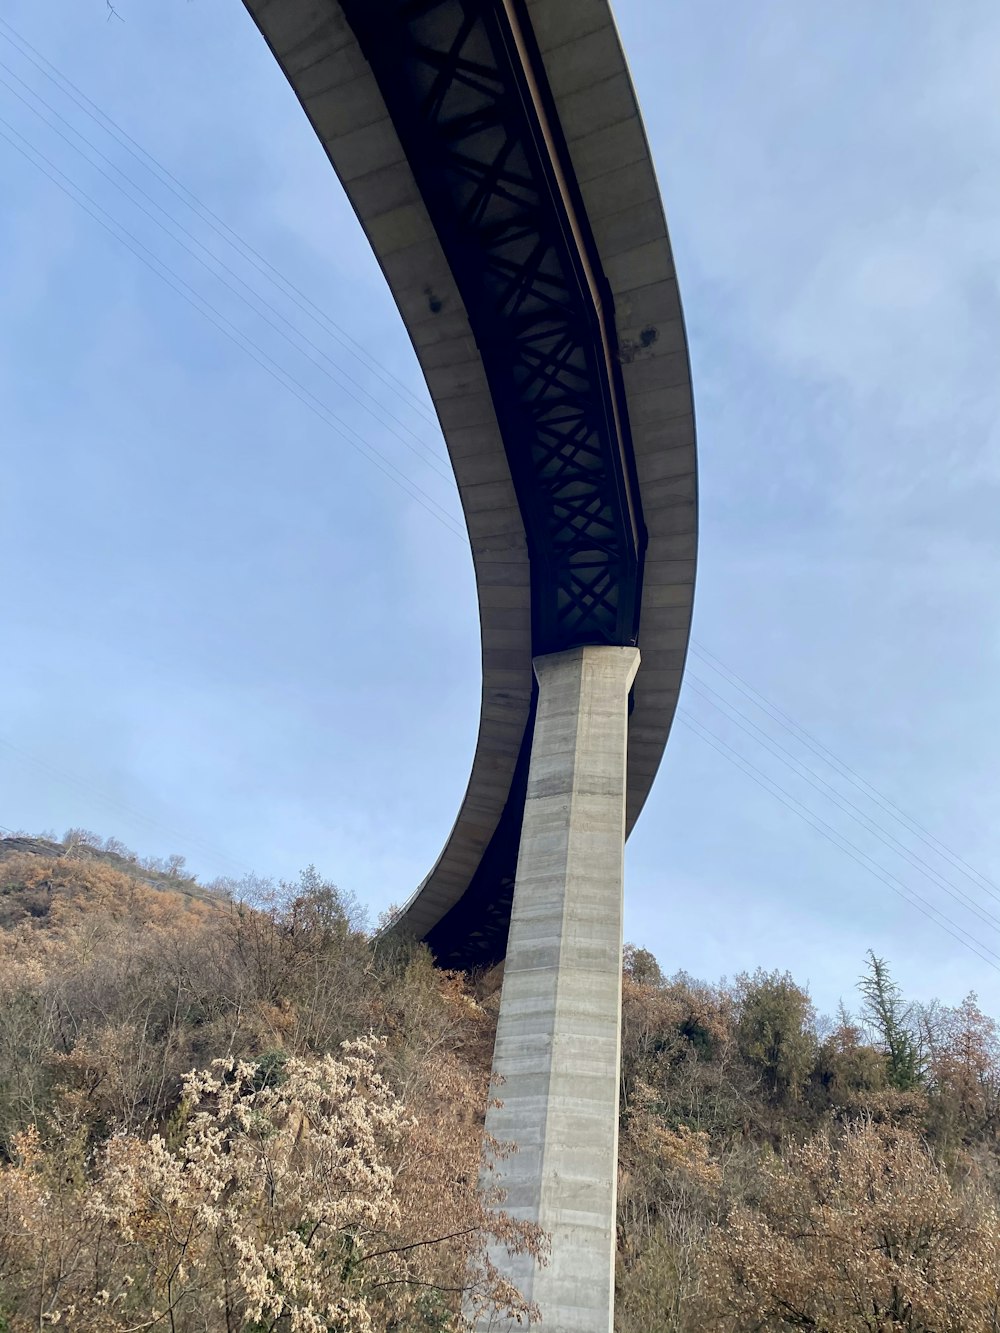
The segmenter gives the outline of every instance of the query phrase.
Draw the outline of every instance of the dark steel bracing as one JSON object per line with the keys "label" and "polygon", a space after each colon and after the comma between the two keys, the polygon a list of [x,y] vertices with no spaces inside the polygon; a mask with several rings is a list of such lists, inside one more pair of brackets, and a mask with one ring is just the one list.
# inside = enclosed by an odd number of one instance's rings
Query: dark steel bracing
{"label": "dark steel bracing", "polygon": [[305,109],[364,226],[403,315],[438,411],[466,515],[477,580],[483,636],[483,707],[472,776],[456,824],[437,864],[405,908],[397,927],[425,938],[442,966],[490,966],[505,955],[534,721],[531,657],[589,644],[639,645],[643,655],[629,728],[628,827],[634,822],[652,783],[675,709],[689,632],[697,529],[693,415],[683,319],[655,174],[607,0],[244,0]]}
{"label": "dark steel bracing", "polygon": [[533,697],[531,712],[505,805],[494,833],[466,891],[458,901],[424,937],[441,967],[457,970],[492,967],[505,957],[513,903],[516,870],[527,788],[528,772],[537,698]]}
{"label": "dark steel bracing", "polygon": [[463,298],[488,378],[525,524],[532,561],[533,648],[536,655],[585,644],[636,642],[643,536],[624,402],[616,371],[614,329],[604,278],[579,203],[538,58],[533,58],[531,30],[513,0],[342,0],[342,7],[373,70]]}

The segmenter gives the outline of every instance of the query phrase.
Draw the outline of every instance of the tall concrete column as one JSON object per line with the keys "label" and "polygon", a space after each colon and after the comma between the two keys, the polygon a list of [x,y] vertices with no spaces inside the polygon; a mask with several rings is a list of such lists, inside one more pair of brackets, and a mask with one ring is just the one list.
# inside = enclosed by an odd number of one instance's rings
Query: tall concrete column
{"label": "tall concrete column", "polygon": [[[638,649],[596,645],[549,655],[533,661],[539,692],[493,1068],[503,1081],[495,1093],[503,1104],[488,1111],[487,1134],[519,1147],[515,1155],[496,1163],[493,1181],[507,1191],[505,1207],[514,1217],[538,1222],[552,1239],[548,1266],[495,1251],[492,1259],[541,1310],[544,1333],[610,1333],[613,1315],[621,1002],[623,872],[628,693],[640,662]],[[478,1325],[497,1332],[496,1320]]]}

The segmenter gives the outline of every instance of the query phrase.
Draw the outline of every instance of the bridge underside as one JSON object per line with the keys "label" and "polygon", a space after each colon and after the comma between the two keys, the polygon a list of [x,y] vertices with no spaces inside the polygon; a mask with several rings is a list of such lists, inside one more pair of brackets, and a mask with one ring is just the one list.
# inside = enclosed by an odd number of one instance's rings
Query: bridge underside
{"label": "bridge underside", "polygon": [[[605,311],[607,288],[578,202],[537,56],[532,59],[530,26],[514,6],[487,0],[445,0],[401,5],[394,0],[344,0],[343,8],[385,95],[389,112],[461,293],[487,376],[525,526],[531,561],[532,649],[534,656],[588,644],[632,644],[637,636],[642,540],[624,402]],[[502,817],[465,895],[425,936],[440,963],[454,967],[490,964],[503,956],[510,916],[534,715],[534,704]]]}
{"label": "bridge underside", "polygon": [[521,20],[515,0],[342,0],[342,6],[385,97],[391,118],[460,292],[489,384],[524,522],[532,565],[532,643],[534,655],[590,644],[631,644],[637,635],[642,539],[632,457],[611,321],[606,320],[607,288],[575,189],[538,59],[532,59],[530,25]]}
{"label": "bridge underside", "polygon": [[[483,644],[483,706],[472,776],[456,825],[437,864],[393,927],[425,938],[442,965],[465,968],[507,960],[493,1063],[505,1091],[487,1110],[487,1145],[514,1141],[519,1151],[489,1164],[483,1184],[503,1190],[510,1216],[539,1225],[552,1244],[546,1267],[499,1247],[492,1261],[537,1308],[551,1333],[612,1333],[614,1292],[624,839],[652,783],[676,704],[690,623],[696,529],[693,425],[683,324],[655,176],[607,0],[245,0],[286,72],[354,203],[403,314],[439,415],[466,515],[477,579]],[[476,1328],[514,1327],[478,1304],[470,1284],[464,1310]]]}
{"label": "bridge underside", "polygon": [[[442,421],[468,522],[480,593],[484,664],[483,718],[469,793],[441,860],[404,912],[401,925],[426,939],[442,966],[467,967],[495,964],[506,949],[536,707],[531,659],[588,645],[636,646],[642,637],[643,661],[630,731],[629,824],[633,822],[654,774],[672,717],[688,633],[695,538],[693,439],[686,351],[666,232],[631,87],[604,0],[246,0],[345,184],[400,304]],[[614,173],[622,201],[603,193],[586,156],[606,128],[614,140],[602,174]],[[641,618],[648,557],[654,604]],[[619,140],[631,145],[623,153],[625,176],[614,159]],[[583,72],[572,106],[563,89]],[[588,70],[603,80],[599,91],[586,86]]]}

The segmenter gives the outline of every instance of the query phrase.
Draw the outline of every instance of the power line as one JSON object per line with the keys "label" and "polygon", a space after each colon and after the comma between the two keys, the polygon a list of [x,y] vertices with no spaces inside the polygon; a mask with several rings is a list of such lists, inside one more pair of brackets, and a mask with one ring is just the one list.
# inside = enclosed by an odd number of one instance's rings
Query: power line
{"label": "power line", "polygon": [[869,782],[804,727],[757,690],[733,669],[697,641],[692,641],[692,651],[750,700],[755,707],[764,712],[848,781],[900,822],[917,838],[968,876],[990,895],[1000,901],[1000,886],[977,869]]}
{"label": "power line", "polygon": [[[272,374],[287,389],[294,392],[284,377],[291,381],[291,384],[302,392],[294,394],[307,406],[310,406],[313,411],[323,419],[327,420],[329,424],[334,424],[328,420],[322,404],[311,395],[308,390],[285,371],[284,368],[273,362],[262,349],[254,343],[233,325],[217,310],[207,302],[204,299],[198,292],[176,274],[146,247],[105,210],[74,182],[63,173],[31,143],[32,142],[22,135],[7,122],[0,117],[0,125],[4,126],[25,143],[31,151],[33,153],[51,168],[51,172],[46,170],[36,161],[8,135],[2,135],[5,139],[23,155],[30,162],[40,170],[69,197],[80,206],[85,208],[89,215],[97,221],[117,239],[122,243],[159,277],[166,282],[176,291],[183,296],[202,314],[207,318],[222,332],[256,360],[260,364]],[[456,535],[461,536],[459,532],[437,514],[428,509],[432,516],[436,517],[453,531]],[[360,452],[365,452],[364,447],[357,445],[349,438],[345,435],[343,430],[337,431],[351,443],[353,447],[358,448]],[[141,250],[145,251],[155,263],[157,267],[153,267],[135,247],[137,246]],[[53,172],[68,184],[75,193],[71,193],[55,177],[52,173]],[[91,208],[87,208],[76,195],[81,195],[88,203],[92,205],[93,209],[97,209],[97,213],[93,212]],[[98,216],[98,212],[102,214],[114,225],[109,226],[102,218]],[[421,492],[427,500],[436,505],[438,504],[429,496],[425,492]],[[175,282],[171,282],[168,274],[177,279],[180,284],[179,288]],[[411,494],[411,498],[418,498],[412,495],[403,484],[401,480],[396,482]],[[315,407],[310,404],[303,395],[312,399],[317,406]],[[882,841],[885,842],[886,838],[878,834],[875,835],[880,836]],[[416,485],[407,478],[407,482],[411,485]],[[845,808],[842,802],[838,799],[838,804]],[[396,479],[390,476],[391,481]],[[228,324],[228,329],[223,326]],[[385,468],[380,469],[385,473]],[[383,459],[384,463],[389,461]],[[134,242],[131,245],[127,242]],[[429,508],[425,504],[424,508]],[[901,846],[898,842],[896,846]],[[812,785],[816,786],[815,781]],[[831,826],[823,825],[828,828]],[[166,272],[160,272],[161,269]],[[369,461],[375,461],[373,458]],[[187,293],[191,293],[190,297]],[[190,299],[194,296],[194,300]],[[245,342],[249,346],[244,345]],[[772,749],[772,753],[776,752]],[[1000,955],[996,955],[999,959]],[[378,452],[373,450],[374,453]]]}
{"label": "power line", "polygon": [[[287,290],[282,293],[287,297],[290,291],[295,299],[294,303],[319,325],[334,333],[343,346],[353,355],[372,373],[377,374],[384,383],[392,381],[399,387],[394,391],[402,390],[416,403],[417,406],[426,415],[426,408],[397,376],[391,375],[391,373],[382,374],[382,368],[370,363],[369,353],[361,345],[359,342],[328,317],[322,310],[309,300],[307,297],[276,269],[220,218],[209,209],[180,181],[150,154],[104,111],[65,76],[5,20],[0,19],[0,24],[13,35],[13,39],[7,33],[0,33],[4,38],[19,54],[55,85],[105,132],[109,134],[123,147],[128,151],[134,159],[147,171],[154,171],[160,181],[170,189],[187,206],[201,213],[203,219],[209,221],[211,228],[229,244],[236,248],[237,245],[245,252],[241,257],[249,262],[280,290],[283,287]],[[760,708],[794,734],[801,733],[797,738],[811,749],[813,749],[814,753],[833,766],[844,771],[841,773],[866,793],[872,793],[868,799],[875,799],[885,809],[893,812],[894,817],[912,826],[911,831],[916,833],[916,836],[942,854],[954,864],[965,869],[965,872],[981,881],[985,889],[1000,900],[1000,893],[996,890],[996,886],[977,871],[893,803],[884,797],[873,787],[853,771],[850,767],[839,760],[818,741],[786,715],[781,713],[781,710],[772,705],[761,695],[754,699],[752,696],[758,693],[734,672],[730,674],[745,687],[741,692],[746,693],[750,691],[749,697],[756,707]],[[129,243],[93,214],[89,214],[114,235],[123,244],[127,247],[159,277],[184,296],[204,317],[208,318],[217,328],[249,354],[312,411],[326,421],[328,425],[333,425],[323,414],[329,410],[281,366],[274,361],[224,316],[200,296],[199,293],[175,273],[173,276],[194,296],[195,300],[208,308],[206,309],[229,326],[230,332],[201,308],[201,305],[197,304],[173,283],[169,279],[140,256]],[[0,66],[3,68],[48,110],[61,121],[69,127],[70,130],[96,153],[127,181],[132,188],[145,198],[175,226],[178,227],[187,236],[190,237],[196,245],[212,258],[226,272],[231,275],[268,309],[272,311],[285,324],[294,331],[293,332],[329,362],[329,357],[311,339],[295,326],[290,323],[281,312],[251,287],[229,266],[209,249],[198,238],[172,215],[105,154],[94,143],[69,123],[66,119],[37,93],[21,80],[21,78],[0,61]],[[833,799],[843,809],[856,812],[852,817],[862,820],[869,826],[869,830],[874,832],[886,845],[895,845],[913,864],[925,867],[926,872],[937,878],[937,882],[942,886],[950,882],[937,875],[937,873],[921,858],[915,856],[907,848],[890,834],[885,833],[882,827],[872,820],[851,802],[846,802],[831,784],[821,778],[812,770],[803,765],[792,756],[793,762],[802,768],[805,768],[807,774],[812,776],[805,778],[822,794],[828,795],[828,799]],[[269,319],[248,300],[205,263],[199,256],[175,236],[170,237],[210,271],[215,278],[223,283],[224,285],[288,341],[292,343],[292,346],[305,355],[309,361],[324,373],[330,374],[301,348],[293,340]],[[173,271],[121,225],[121,224],[111,217],[111,216],[76,184],[70,181],[70,185],[93,204],[101,212],[112,221],[131,240],[153,258],[154,262],[172,274]],[[33,107],[25,99],[3,79],[0,82],[26,105],[28,105],[34,114],[39,115],[40,118],[77,152],[82,152],[73,143]],[[431,497],[424,492],[404,472],[401,476],[404,478],[405,482],[397,480],[395,477],[389,476],[410,495],[410,498],[417,499],[418,504],[422,502],[412,492],[408,490],[409,485],[413,485],[428,500],[439,509],[442,507]],[[695,646],[695,651],[711,659],[710,664],[713,669],[728,673],[729,669],[705,649]],[[117,182],[91,160],[86,158],[86,155],[81,153],[99,172],[129,198],[127,193],[120,184]],[[25,138],[24,142],[28,143],[32,150],[55,171],[67,181],[69,180]],[[148,216],[162,229],[167,230],[163,224],[133,198],[130,200]],[[380,410],[386,411],[387,414],[411,434],[415,434],[407,424],[379,404]],[[71,198],[82,207],[85,206],[54,179],[47,171],[44,174],[49,175],[49,178]],[[436,513],[433,516],[436,517],[460,537],[462,537],[463,533],[446,522]],[[366,445],[363,441],[360,445],[348,438],[347,442],[364,453]],[[766,734],[756,724],[746,719],[750,727],[766,737]],[[770,738],[763,744],[775,754],[778,752],[773,748]],[[986,918],[974,903],[970,909],[975,911],[986,921]],[[363,386],[357,386],[366,397],[372,397]],[[399,471],[396,466],[380,455],[394,471]],[[271,365],[264,364],[257,356],[252,356],[255,351]],[[960,889],[954,890],[969,902],[971,901]],[[788,756],[791,753],[779,745],[776,748]],[[319,406],[312,406],[303,395],[314,400]],[[38,57],[38,60],[32,59],[32,56],[27,54],[28,50]],[[293,385],[303,392],[297,394],[291,386]],[[385,427],[401,439],[397,432],[392,430],[392,427]],[[42,65],[53,71],[56,77],[53,77],[53,74],[50,74]],[[338,367],[335,368],[340,374],[347,374]],[[747,716],[739,712],[738,709],[733,709],[741,717]],[[360,402],[347,388],[345,391]],[[223,232],[227,233],[229,237],[232,237],[232,240],[227,240]],[[18,151],[22,151],[17,144],[12,144]],[[244,339],[249,347],[237,339]],[[372,411],[362,402],[361,406],[366,407],[366,410]],[[193,203],[183,198],[185,194]],[[347,345],[347,342],[344,341],[346,338],[353,347]],[[15,134],[19,133],[8,125],[9,129],[12,129]],[[286,376],[291,383],[280,377]],[[711,687],[705,686],[712,694]],[[347,376],[355,384],[358,382]],[[338,430],[339,434],[344,435],[342,430]],[[376,461],[369,455],[370,461]],[[763,700],[763,703],[757,702],[757,699]],[[734,707],[727,702],[727,707]],[[39,169],[38,163],[33,163]],[[379,468],[385,473],[385,468]],[[733,686],[739,690],[739,685]],[[832,798],[827,793],[833,793]],[[806,776],[800,772],[799,776]],[[253,263],[254,259],[260,262]],[[371,450],[377,454],[377,450]],[[746,727],[741,728],[746,731]],[[423,507],[427,508],[426,503]],[[717,698],[723,697],[716,695]],[[991,920],[997,919],[990,917]],[[712,706],[717,707],[714,703]]]}
{"label": "power line", "polygon": [[833,827],[817,816],[709,729],[686,712],[678,712],[678,719],[709,745],[738,767],[755,782],[847,855],[884,883],[895,893],[974,953],[989,966],[1000,973],[1000,954],[975,939],[938,909],[887,870]]}
{"label": "power line", "polygon": [[0,116],[0,124],[28,146],[26,150],[0,128],[0,138],[4,139],[64,193],[137,257],[146,267],[175,291],[289,392],[334,430],[354,449],[372,462],[392,481],[457,537],[464,540],[464,534],[448,511],[379,451],[356,436],[351,429],[284,367],[270,356],[140,241],[78,185],[62,172],[18,130]]}
{"label": "power line", "polygon": [[980,906],[966,893],[895,837],[801,761],[790,751],[776,742],[742,712],[699,679],[689,670],[686,681],[690,689],[772,754],[822,795],[834,803],[885,845],[896,851],[953,899],[959,902],[992,929],[1000,931],[1000,918]]}
{"label": "power line", "polygon": [[[312,411],[333,428],[353,447],[367,456],[387,476],[459,538],[464,534],[449,521],[452,516],[405,474],[395,477],[376,461],[375,455],[396,472],[400,471],[376,450],[347,436],[338,419],[282,366],[272,360],[264,351],[146,246],[80,186],[64,173],[24,135],[2,117],[0,123],[9,133],[0,132],[0,136],[153,272]],[[0,738],[0,743],[14,754],[101,802],[155,828],[160,828],[186,843],[242,869],[247,866],[199,839],[194,839],[123,803],[96,791],[86,782],[39,759]],[[415,495],[411,486],[442,513],[437,513]],[[20,100],[25,101],[5,80],[0,79]],[[145,209],[141,209],[158,225],[163,226]],[[111,180],[106,172],[100,173]]]}
{"label": "power line", "polygon": [[310,318],[343,346],[345,350],[388,387],[405,398],[433,425],[437,422],[424,401],[399,377],[379,365],[363,345],[335,321],[198,197],[50,61],[6,20],[0,17],[0,36],[99,127],[117,142],[148,172],[202,218],[229,246],[244,253],[240,256],[260,273]]}
{"label": "power line", "polygon": [[[127,199],[239,300],[352,399],[393,435],[423,463],[448,482],[453,482],[453,473],[440,465],[426,441],[405,422],[388,409],[355,378],[344,371],[311,339],[286,318],[281,311],[258,292],[144,189],[5,64],[0,60],[0,70],[6,71],[34,98],[128,183],[129,190],[94,161],[4,78],[0,77],[0,86],[4,87]],[[205,259],[176,235],[129,191],[136,191],[209,258]],[[217,265],[251,294],[249,298],[218,272],[212,265]],[[413,443],[379,416],[379,411],[411,435]],[[258,301],[292,332],[288,332],[255,305]],[[300,339],[320,356],[318,361],[295,340]]]}
{"label": "power line", "polygon": [[[353,447],[366,454],[371,462],[376,462],[376,466],[380,466],[372,454],[378,455],[386,465],[394,471],[398,471],[394,465],[373,449],[368,454],[364,442],[357,443],[346,434],[339,419],[333,414],[288,372],[271,358],[243,332],[238,329],[194,288],[176,273],[162,260],[151,251],[98,203],[81,187],[63,172],[25,136],[7,121],[0,118],[0,125],[4,126],[10,133],[6,134],[0,129],[0,135],[13,147],[75,203],[86,212],[158,277],[180,295],[220,331],[250,356],[300,401],[340,434]],[[122,812],[132,818],[169,833],[178,838],[188,845],[200,848],[203,853],[207,853],[242,869],[247,869],[246,865],[225,854],[202,840],[190,837],[152,817],[94,790],[87,782],[34,757],[0,737],[0,743],[13,753],[44,771],[52,774],[96,800]],[[411,486],[422,494],[426,500],[440,509],[438,503],[403,473],[401,481],[386,471],[386,467],[380,467],[381,471],[404,490],[411,498],[422,504],[424,508],[459,537],[463,537],[462,532],[445,519],[451,519],[446,510],[442,511],[444,518],[430,509],[409,489]],[[23,102],[25,100],[1,78],[0,81]],[[147,209],[142,209],[157,225],[162,226]],[[200,262],[204,263],[189,247],[183,246]],[[108,160],[94,145],[89,144],[104,160]],[[50,128],[55,129],[66,142],[70,141],[50,123]],[[117,185],[106,172],[100,171],[108,180]],[[145,197],[150,198],[140,187],[136,187]],[[235,292],[234,288],[227,284],[230,290]],[[196,237],[191,237],[200,245]],[[15,143],[15,138],[21,140]],[[59,112],[52,112],[58,116]],[[89,143],[83,135],[84,141]],[[190,235],[192,234],[182,227]]]}
{"label": "power line", "polygon": [[[57,168],[51,161],[35,147],[27,137],[22,135],[12,126],[6,121],[0,118],[0,125],[2,125],[29,147],[28,149],[44,162],[52,171],[47,171],[27,152],[8,135],[5,134],[1,136],[22,154],[30,162],[40,170],[69,197],[86,211],[118,240],[123,244],[160,278],[165,281],[176,291],[183,296],[205,317],[209,319],[211,323],[239,346],[255,360],[271,373],[285,388],[294,393],[296,391],[290,387],[293,385],[301,392],[295,394],[295,396],[329,424],[337,428],[333,421],[340,421],[336,418],[331,422],[327,414],[328,409],[307,390],[300,382],[296,380],[282,367],[276,363],[255,343],[239,330],[214,307],[208,302],[189,284],[172,271],[169,267],[144,245],[131,233],[125,228],[109,213],[93,200],[91,196]],[[870,831],[875,832],[875,836],[879,837],[886,845],[890,845],[889,839],[892,835],[886,835],[878,830],[878,826],[871,821],[855,806],[850,803],[846,803],[836,794],[834,798],[841,808],[846,809],[850,808],[857,812],[870,826]],[[914,864],[920,864],[926,866],[926,862],[919,861],[919,858],[916,858],[895,839],[891,839],[891,843],[902,850],[903,854]],[[441,507],[431,497],[408,478],[404,480],[410,485],[414,486],[424,497],[428,501],[439,509]],[[345,434],[344,430],[338,430],[338,433],[342,435],[350,444],[361,452],[366,453],[365,445],[361,444],[357,444]],[[460,537],[463,535],[454,527],[438,514],[434,514],[432,510],[428,509],[434,517],[436,517],[453,532]],[[819,786],[817,781],[812,781],[811,785],[822,791],[836,791],[824,782],[822,787]],[[975,904],[972,904],[971,910],[975,911],[981,918],[989,924],[989,920],[987,916],[982,913]],[[403,482],[386,473],[393,480],[397,480],[397,484],[401,485],[413,499],[417,499]],[[944,881],[938,877],[938,882],[954,899],[957,895],[947,888]],[[75,193],[70,193],[70,190],[65,188],[55,176],[61,177]],[[156,267],[149,263],[138,250],[144,251],[153,261]],[[81,195],[93,208],[87,208],[77,196],[77,194]],[[110,226],[97,214],[99,213],[109,220],[112,225]],[[179,288],[176,283],[169,280],[168,274],[177,280],[180,284]],[[768,745],[772,753],[777,753],[773,746]],[[927,867],[931,874],[936,876],[936,872]],[[761,730],[754,724],[750,723],[757,731]],[[307,401],[307,398],[313,400],[314,406]],[[376,460],[368,453],[371,462]],[[378,455],[383,458],[383,462],[388,463],[384,456]],[[371,453],[377,454],[379,452],[372,449]],[[968,903],[967,895],[962,894]],[[397,471],[392,464],[387,464]],[[831,826],[823,824],[829,829]],[[380,469],[385,473],[385,468]],[[97,209],[96,213],[91,209]],[[129,240],[134,244],[128,244]],[[423,507],[427,509],[426,503]],[[148,209],[143,211],[148,213]],[[166,271],[161,273],[161,269]],[[961,890],[956,891],[961,894]],[[108,174],[101,172],[106,176]],[[785,747],[779,747],[780,750]],[[902,883],[900,880],[896,883]],[[999,958],[1000,955],[994,955]]]}
{"label": "power line", "polygon": [[100,791],[95,790],[89,782],[37,757],[15,745],[4,737],[0,737],[0,745],[23,760],[109,808],[170,835],[206,855],[246,871],[250,869],[248,865],[230,856],[199,837],[193,837]]}

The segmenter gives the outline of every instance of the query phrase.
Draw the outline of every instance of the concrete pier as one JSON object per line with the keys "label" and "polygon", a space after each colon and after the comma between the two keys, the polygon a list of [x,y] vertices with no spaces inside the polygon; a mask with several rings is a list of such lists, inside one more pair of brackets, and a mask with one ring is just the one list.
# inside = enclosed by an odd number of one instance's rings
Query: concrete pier
{"label": "concrete pier", "polygon": [[[487,1112],[487,1132],[498,1140],[517,1143],[518,1153],[496,1164],[495,1181],[507,1191],[506,1210],[517,1218],[535,1221],[552,1237],[549,1265],[495,1251],[492,1259],[541,1310],[545,1333],[610,1333],[613,1315],[620,1039],[623,881],[628,693],[640,662],[637,648],[590,645],[534,659],[539,694],[493,1068],[504,1082],[495,1092],[503,1104]],[[495,1319],[478,1327],[499,1330]]]}

